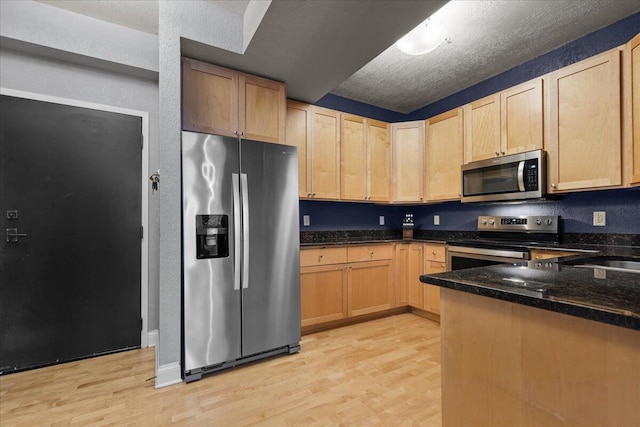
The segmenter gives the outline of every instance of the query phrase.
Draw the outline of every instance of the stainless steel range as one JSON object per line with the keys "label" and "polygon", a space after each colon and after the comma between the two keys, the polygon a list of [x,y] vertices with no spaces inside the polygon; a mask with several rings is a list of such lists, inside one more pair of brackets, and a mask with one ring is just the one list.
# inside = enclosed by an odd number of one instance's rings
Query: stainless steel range
{"label": "stainless steel range", "polygon": [[479,216],[477,222],[478,239],[462,240],[448,242],[447,249],[447,264],[450,270],[456,270],[512,262],[521,262],[531,259],[529,247],[540,245],[552,246],[560,242],[559,228],[560,218],[556,215],[550,216]]}

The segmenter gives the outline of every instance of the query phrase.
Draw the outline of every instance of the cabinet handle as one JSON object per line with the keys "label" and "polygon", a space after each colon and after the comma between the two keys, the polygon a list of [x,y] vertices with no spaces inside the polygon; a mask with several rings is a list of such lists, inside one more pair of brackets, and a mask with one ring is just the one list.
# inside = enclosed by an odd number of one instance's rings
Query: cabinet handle
{"label": "cabinet handle", "polygon": [[438,254],[434,251],[432,253],[432,255],[436,256],[434,255]]}
{"label": "cabinet handle", "polygon": [[236,130],[234,130],[233,133],[234,135],[238,135],[238,131]]}
{"label": "cabinet handle", "polygon": [[308,192],[307,197],[311,197],[311,193],[309,193]]}
{"label": "cabinet handle", "polygon": [[503,151],[500,153],[503,155],[507,154]]}
{"label": "cabinet handle", "polygon": [[556,184],[552,183],[551,186],[552,188],[556,188]]}
{"label": "cabinet handle", "polygon": [[500,154],[497,150],[495,153],[496,156],[499,156]]}
{"label": "cabinet handle", "polygon": [[370,254],[372,257],[374,255],[374,251],[371,251]]}
{"label": "cabinet handle", "polygon": [[315,197],[316,193],[312,193],[311,196],[314,197]]}

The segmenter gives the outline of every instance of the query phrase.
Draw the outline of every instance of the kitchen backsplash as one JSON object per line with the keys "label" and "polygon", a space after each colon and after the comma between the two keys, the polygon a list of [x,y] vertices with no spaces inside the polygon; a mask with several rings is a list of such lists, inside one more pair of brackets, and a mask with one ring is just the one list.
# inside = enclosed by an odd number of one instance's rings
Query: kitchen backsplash
{"label": "kitchen backsplash", "polygon": [[[535,201],[528,201],[524,203],[479,203],[463,204],[459,202],[448,202],[437,204],[401,206],[395,205],[378,205],[366,203],[309,201],[300,201],[300,231],[335,230],[400,230],[402,221],[406,213],[413,213],[417,230],[475,231],[477,215],[561,215],[563,232],[572,233],[640,234],[640,188],[607,190],[571,193],[560,196],[557,200]],[[606,226],[593,226],[593,211],[606,211]],[[303,215],[309,215],[310,226],[303,226]],[[440,225],[434,225],[434,215],[439,215]],[[380,216],[384,216],[384,225],[380,225]]]}

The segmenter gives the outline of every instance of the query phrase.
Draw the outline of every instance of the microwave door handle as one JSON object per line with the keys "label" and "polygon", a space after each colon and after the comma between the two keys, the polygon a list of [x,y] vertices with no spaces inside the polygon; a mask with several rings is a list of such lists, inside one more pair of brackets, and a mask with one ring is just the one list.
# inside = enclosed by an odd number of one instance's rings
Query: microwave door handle
{"label": "microwave door handle", "polygon": [[520,161],[518,167],[517,177],[518,179],[518,187],[520,192],[524,192],[525,190],[524,177],[524,173],[525,161]]}

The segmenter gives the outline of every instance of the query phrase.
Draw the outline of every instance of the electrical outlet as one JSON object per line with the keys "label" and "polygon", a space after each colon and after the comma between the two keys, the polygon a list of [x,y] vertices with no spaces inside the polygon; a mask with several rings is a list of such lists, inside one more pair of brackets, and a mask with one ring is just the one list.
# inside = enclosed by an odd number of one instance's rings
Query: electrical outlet
{"label": "electrical outlet", "polygon": [[440,225],[440,216],[438,215],[434,215],[433,220],[433,224],[436,225]]}
{"label": "electrical outlet", "polygon": [[606,226],[606,212],[604,211],[594,211],[593,214],[593,226]]}
{"label": "electrical outlet", "polygon": [[380,226],[384,226],[385,224],[385,217],[382,215],[380,215],[379,218],[379,224]]}
{"label": "electrical outlet", "polygon": [[303,215],[303,226],[310,226],[310,215]]}

